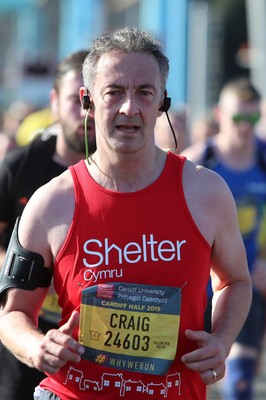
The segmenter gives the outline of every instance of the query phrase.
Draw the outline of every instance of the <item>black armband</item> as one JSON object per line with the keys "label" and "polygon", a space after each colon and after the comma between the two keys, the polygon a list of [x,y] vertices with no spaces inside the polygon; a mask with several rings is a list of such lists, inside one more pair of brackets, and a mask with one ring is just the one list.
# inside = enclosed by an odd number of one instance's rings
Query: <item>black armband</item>
{"label": "black armband", "polygon": [[0,298],[5,291],[10,288],[16,288],[31,291],[39,287],[49,287],[50,285],[53,273],[51,269],[44,266],[44,259],[40,254],[30,251],[22,247],[18,238],[18,230],[19,218],[17,218],[9,244],[3,265],[0,272]]}

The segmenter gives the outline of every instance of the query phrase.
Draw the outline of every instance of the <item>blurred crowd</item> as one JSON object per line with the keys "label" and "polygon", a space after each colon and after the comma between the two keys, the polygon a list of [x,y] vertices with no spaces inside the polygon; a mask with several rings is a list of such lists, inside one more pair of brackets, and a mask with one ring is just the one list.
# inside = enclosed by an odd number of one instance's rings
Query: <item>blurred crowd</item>
{"label": "blurred crowd", "polygon": [[4,157],[7,152],[18,146],[23,146],[29,143],[34,137],[38,133],[51,124],[53,120],[52,113],[49,107],[42,109],[37,108],[35,105],[21,99],[15,101],[6,109],[0,110],[0,160]]}
{"label": "blurred crowd", "polygon": [[[197,118],[192,118],[191,113],[188,106],[184,105],[183,107],[178,107],[172,106],[168,113],[169,118],[172,125],[172,131],[165,113],[158,119],[155,128],[155,134],[156,144],[163,149],[172,151],[179,154],[187,147],[198,142],[205,141],[216,134],[219,130],[219,126],[214,114],[214,108],[206,110],[206,112]],[[26,101],[21,99],[15,101],[6,109],[0,109],[0,160],[4,157],[7,152],[18,146],[24,146],[30,143],[33,138],[54,122],[54,116],[48,105],[41,109]],[[261,117],[257,125],[256,133],[261,140],[266,142],[266,99],[261,100]],[[173,136],[173,130],[177,139],[177,149],[174,148],[175,144]]]}

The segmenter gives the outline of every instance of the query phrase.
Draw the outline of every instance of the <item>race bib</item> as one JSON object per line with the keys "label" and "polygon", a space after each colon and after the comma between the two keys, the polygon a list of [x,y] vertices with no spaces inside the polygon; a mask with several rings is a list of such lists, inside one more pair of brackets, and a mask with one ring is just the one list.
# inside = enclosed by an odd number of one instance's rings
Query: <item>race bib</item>
{"label": "race bib", "polygon": [[86,350],[82,357],[90,361],[109,367],[136,372],[159,375],[163,375],[167,373],[175,357],[177,347],[180,318],[181,296],[181,288],[124,283],[109,283],[94,286],[83,290],[82,295],[79,342],[84,345]]}

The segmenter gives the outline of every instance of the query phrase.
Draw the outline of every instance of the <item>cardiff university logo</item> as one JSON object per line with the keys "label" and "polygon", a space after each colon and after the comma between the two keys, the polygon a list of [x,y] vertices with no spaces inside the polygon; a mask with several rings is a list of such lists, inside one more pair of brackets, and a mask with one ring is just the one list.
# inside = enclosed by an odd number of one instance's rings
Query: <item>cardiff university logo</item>
{"label": "cardiff university logo", "polygon": [[112,299],[114,295],[114,285],[110,284],[99,284],[97,290],[97,297],[100,298]]}

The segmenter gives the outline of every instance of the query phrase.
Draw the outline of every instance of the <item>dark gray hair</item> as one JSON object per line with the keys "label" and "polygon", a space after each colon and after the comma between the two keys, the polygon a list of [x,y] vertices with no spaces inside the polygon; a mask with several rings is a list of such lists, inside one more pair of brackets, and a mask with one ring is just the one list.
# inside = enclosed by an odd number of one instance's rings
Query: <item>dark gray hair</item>
{"label": "dark gray hair", "polygon": [[94,41],[83,64],[83,78],[85,87],[92,93],[97,71],[97,65],[101,56],[107,52],[115,50],[123,52],[128,52],[145,53],[153,55],[157,61],[159,66],[162,84],[162,91],[164,92],[169,72],[169,59],[162,53],[163,44],[153,38],[149,32],[140,31],[133,27],[126,27],[121,29],[115,29],[109,33],[105,33]]}

